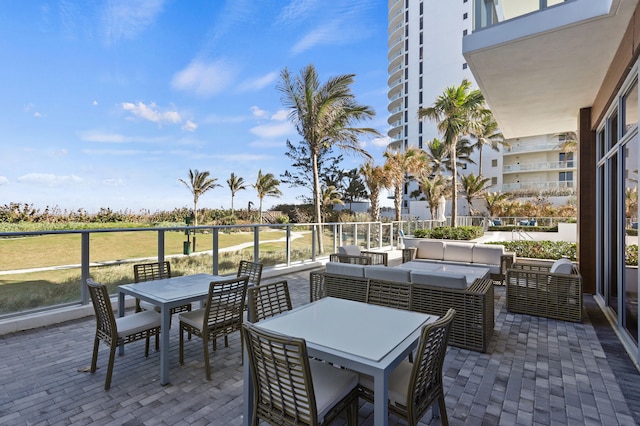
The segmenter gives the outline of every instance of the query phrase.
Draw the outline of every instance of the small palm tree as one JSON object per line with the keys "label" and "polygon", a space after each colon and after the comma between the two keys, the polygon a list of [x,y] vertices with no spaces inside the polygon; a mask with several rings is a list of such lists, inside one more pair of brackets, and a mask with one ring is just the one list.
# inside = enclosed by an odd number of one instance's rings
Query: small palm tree
{"label": "small palm tree", "polygon": [[385,172],[388,176],[387,187],[394,190],[394,202],[396,221],[401,221],[401,205],[403,190],[403,186],[407,178],[407,174],[412,175],[422,172],[426,164],[426,159],[423,151],[415,148],[409,148],[404,152],[399,152],[387,151],[383,154],[386,160],[384,167]]}
{"label": "small palm tree", "polygon": [[258,195],[259,201],[260,223],[262,223],[262,215],[263,201],[264,197],[280,197],[282,194],[278,187],[280,183],[280,181],[276,179],[272,173],[268,173],[263,175],[261,170],[259,170],[258,175],[256,182],[253,186],[256,190]]}
{"label": "small palm tree", "polygon": [[449,195],[450,191],[450,179],[438,173],[434,175],[421,174],[418,179],[418,184],[428,203],[432,219],[436,218],[436,210],[439,205],[440,197]]}
{"label": "small palm tree", "polygon": [[197,204],[200,196],[209,190],[217,187],[221,187],[221,185],[217,184],[217,178],[209,178],[210,172],[208,171],[200,172],[196,169],[193,170],[189,169],[189,180],[179,179],[191,192],[193,195],[193,204],[194,226],[198,226]]}
{"label": "small palm tree", "polygon": [[497,211],[503,203],[511,198],[510,194],[497,192],[486,192],[483,196],[489,215],[490,216],[495,218]]}
{"label": "small palm tree", "polygon": [[482,152],[484,146],[488,146],[495,151],[499,151],[500,145],[508,147],[510,145],[505,140],[492,113],[488,112],[482,119],[477,130],[471,133],[471,136],[477,140],[472,146],[473,148],[477,150],[479,154],[478,169],[478,176],[482,176]]}
{"label": "small palm tree", "polygon": [[[450,152],[450,160],[453,188],[457,188],[457,152],[458,142],[463,135],[469,134],[477,130],[483,117],[488,113],[482,93],[477,89],[471,91],[471,82],[464,78],[460,86],[453,86],[446,88],[443,94],[439,96],[431,107],[419,108],[418,115],[420,119],[427,118],[436,122],[439,132],[443,135],[444,141]],[[452,227],[457,226],[457,195],[455,190],[452,197]]]}
{"label": "small palm tree", "polygon": [[491,185],[491,181],[489,178],[485,178],[481,176],[476,176],[472,174],[461,177],[461,185],[462,191],[467,202],[469,207],[469,213],[472,217],[476,213],[472,205],[472,199],[482,196]]}
{"label": "small palm tree", "polygon": [[379,198],[381,189],[389,186],[389,177],[382,166],[374,166],[373,161],[368,161],[360,168],[360,172],[369,191],[369,198],[371,205],[371,212],[372,220],[376,222],[380,220],[380,211]]}
{"label": "small palm tree", "polygon": [[342,200],[342,196],[339,190],[335,186],[331,185],[330,186],[322,188],[322,204],[324,217],[329,212],[334,205],[345,205],[344,201]]}
{"label": "small palm tree", "polygon": [[232,172],[229,179],[226,180],[227,184],[231,191],[232,200],[231,201],[231,210],[232,216],[234,213],[234,198],[236,193],[241,190],[246,190],[247,186],[243,178],[235,175],[236,174]]}

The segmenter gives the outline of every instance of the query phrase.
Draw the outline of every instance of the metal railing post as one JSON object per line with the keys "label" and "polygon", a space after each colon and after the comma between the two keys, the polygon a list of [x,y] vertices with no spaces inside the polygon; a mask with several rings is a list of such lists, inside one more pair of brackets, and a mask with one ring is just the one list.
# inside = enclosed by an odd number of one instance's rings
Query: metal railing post
{"label": "metal railing post", "polygon": [[369,222],[368,221],[367,226],[366,234],[367,246],[366,244],[367,250],[370,250],[371,246],[371,223]]}
{"label": "metal railing post", "polygon": [[157,240],[158,248],[158,262],[161,266],[162,265],[164,261],[165,255],[164,246],[165,248],[165,231],[163,230],[158,230],[158,242]]}
{"label": "metal railing post", "polygon": [[219,271],[219,228],[215,227],[214,226],[212,234],[212,271],[213,275],[218,275]]}
{"label": "metal railing post", "polygon": [[312,248],[311,259],[312,261],[316,261],[316,234],[317,230],[316,229],[317,225],[315,224],[313,224],[311,228],[312,228]]}
{"label": "metal railing post", "polygon": [[353,225],[354,241],[354,245],[358,246],[358,227],[357,223],[354,223]]}
{"label": "metal railing post", "polygon": [[291,225],[286,225],[286,247],[285,260],[288,268],[291,264]]}
{"label": "metal railing post", "polygon": [[383,232],[382,234],[383,229],[382,222],[378,222],[378,232],[379,248],[382,248],[383,246],[383,237],[382,239]]}
{"label": "metal railing post", "polygon": [[86,283],[87,279],[90,278],[90,274],[89,270],[90,266],[90,232],[82,232],[81,237],[81,275],[82,279],[81,286],[81,303],[85,305],[89,303],[89,296],[88,289]]}
{"label": "metal railing post", "polygon": [[255,226],[254,229],[254,245],[253,256],[254,262],[259,262],[259,238],[259,226]]}

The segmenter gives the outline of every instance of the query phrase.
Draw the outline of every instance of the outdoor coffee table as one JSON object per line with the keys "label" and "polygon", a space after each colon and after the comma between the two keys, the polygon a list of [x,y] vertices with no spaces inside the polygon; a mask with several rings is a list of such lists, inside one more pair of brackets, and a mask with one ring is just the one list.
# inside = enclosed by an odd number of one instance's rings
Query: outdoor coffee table
{"label": "outdoor coffee table", "polygon": [[[309,355],[355,371],[367,374],[374,378],[374,425],[386,425],[388,420],[388,377],[391,372],[417,345],[423,325],[437,320],[437,316],[379,306],[341,299],[328,297],[254,324],[256,326],[273,332],[305,339]],[[252,425],[253,384],[251,379],[249,362],[244,363],[244,425]]]}
{"label": "outdoor coffee table", "polygon": [[464,275],[467,281],[467,286],[471,285],[478,279],[488,278],[490,274],[490,269],[485,267],[469,264],[470,265],[429,262],[422,262],[413,260],[397,266],[397,268],[410,269],[415,271],[434,272],[450,273]]}
{"label": "outdoor coffee table", "polygon": [[[161,319],[160,346],[160,382],[163,386],[169,383],[169,333],[171,321],[171,308],[195,301],[202,301],[207,298],[211,281],[219,281],[229,278],[208,274],[195,274],[151,281],[121,285],[118,288],[118,312],[120,317],[124,316],[125,310],[125,294],[145,301],[160,307]],[[124,346],[119,347],[120,355],[124,350]]]}

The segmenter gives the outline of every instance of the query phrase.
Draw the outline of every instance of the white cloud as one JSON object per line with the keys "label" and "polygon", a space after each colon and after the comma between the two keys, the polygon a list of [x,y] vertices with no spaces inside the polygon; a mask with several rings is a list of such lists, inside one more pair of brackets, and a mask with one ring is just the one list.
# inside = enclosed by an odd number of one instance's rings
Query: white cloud
{"label": "white cloud", "polygon": [[293,126],[290,122],[282,122],[275,124],[268,124],[256,126],[250,129],[251,133],[261,138],[267,139],[284,136],[295,132],[295,128]]}
{"label": "white cloud", "polygon": [[319,2],[318,0],[292,0],[288,5],[283,8],[280,14],[276,20],[278,23],[282,23],[290,25],[292,23],[303,19],[309,15],[313,10]]}
{"label": "white cloud", "polygon": [[199,60],[194,60],[184,69],[175,74],[172,80],[171,84],[174,89],[187,92],[202,97],[210,97],[223,91],[231,85],[235,71],[232,66],[221,60],[214,62],[207,63]]}
{"label": "white cloud", "polygon": [[251,106],[250,109],[252,113],[253,116],[257,118],[265,118],[268,116],[268,112],[265,110],[263,110],[256,106]]}
{"label": "white cloud", "polygon": [[97,106],[98,105],[98,101],[96,100],[95,99],[92,103],[93,106]]}
{"label": "white cloud", "polygon": [[4,176],[0,176],[0,185],[3,185],[8,183],[9,182],[8,178],[7,178]]}
{"label": "white cloud", "polygon": [[166,111],[161,111],[153,101],[148,105],[139,101],[134,104],[130,102],[123,102],[121,105],[123,109],[138,117],[160,124],[166,123],[173,124],[177,124],[183,122],[179,112],[170,110]]}
{"label": "white cloud", "polygon": [[198,125],[194,122],[188,119],[182,127],[182,130],[191,132],[195,131],[198,127]]}
{"label": "white cloud", "polygon": [[391,142],[391,138],[387,137],[379,137],[371,140],[370,143],[375,146],[380,147],[385,147]]}
{"label": "white cloud", "polygon": [[282,109],[280,110],[279,110],[271,116],[271,118],[272,120],[281,121],[287,120],[289,115],[289,110]]}
{"label": "white cloud", "polygon": [[106,43],[109,44],[119,41],[121,39],[133,39],[147,28],[153,24],[156,18],[162,12],[164,0],[110,0],[105,6],[102,15],[102,19],[105,33]]}
{"label": "white cloud", "polygon": [[102,183],[107,186],[114,186],[118,187],[126,185],[125,184],[124,180],[120,178],[108,178],[102,180]]}
{"label": "white cloud", "polygon": [[45,185],[50,187],[73,183],[81,183],[83,179],[75,175],[70,175],[68,176],[51,174],[41,173],[32,173],[21,176],[17,179],[19,182],[26,183],[34,183],[40,185]]}
{"label": "white cloud", "polygon": [[251,80],[246,81],[240,85],[239,89],[241,92],[248,91],[254,91],[259,90],[272,84],[277,80],[278,74],[275,72],[271,72],[261,77]]}
{"label": "white cloud", "polygon": [[337,43],[335,44],[345,43],[344,36],[344,32],[340,28],[339,21],[333,21],[335,22],[326,23],[320,26],[308,33],[299,41],[293,46],[292,51],[295,55],[306,51],[318,45]]}

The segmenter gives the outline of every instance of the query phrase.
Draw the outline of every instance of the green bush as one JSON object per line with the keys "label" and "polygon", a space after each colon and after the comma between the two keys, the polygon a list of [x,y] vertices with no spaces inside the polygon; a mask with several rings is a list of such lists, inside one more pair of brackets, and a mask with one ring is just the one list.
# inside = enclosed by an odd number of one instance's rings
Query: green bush
{"label": "green bush", "polygon": [[413,236],[419,238],[445,239],[452,240],[471,240],[482,236],[484,232],[482,227],[472,226],[463,226],[459,227],[439,227],[432,229],[417,229],[413,231]]}
{"label": "green bush", "polygon": [[530,226],[508,225],[503,225],[501,226],[489,226],[487,231],[501,231],[510,232],[514,230],[522,230],[526,232],[558,232],[558,225],[550,226]]}

